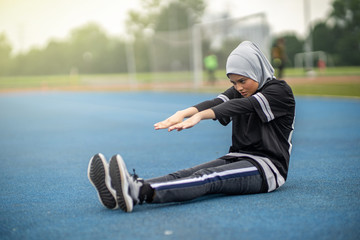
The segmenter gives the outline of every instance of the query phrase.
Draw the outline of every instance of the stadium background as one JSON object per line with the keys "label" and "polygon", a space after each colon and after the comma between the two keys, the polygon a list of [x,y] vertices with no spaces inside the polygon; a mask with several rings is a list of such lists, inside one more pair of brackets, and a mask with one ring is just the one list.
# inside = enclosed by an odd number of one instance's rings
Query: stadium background
{"label": "stadium background", "polygon": [[[206,2],[198,1],[174,1],[150,6],[146,16],[140,10],[129,16],[129,36],[118,38],[109,35],[97,23],[90,23],[73,30],[67,39],[51,39],[45,46],[18,53],[12,52],[12,45],[4,32],[0,34],[0,215],[0,239],[7,239],[189,239],[243,239],[357,239],[360,232],[356,224],[360,221],[359,203],[360,83],[358,0],[332,1],[333,10],[321,21],[309,24],[306,34],[301,37],[294,33],[273,34],[267,21],[271,16],[261,13],[237,17],[226,16],[204,24],[200,17]],[[242,39],[257,42],[270,59],[271,46],[278,37],[285,37],[289,59],[284,78],[293,88],[297,103],[297,113],[289,178],[284,187],[271,194],[240,196],[211,196],[186,203],[137,206],[132,214],[105,210],[98,202],[96,194],[86,177],[87,164],[93,153],[102,152],[108,157],[121,152],[130,169],[134,168],[144,178],[153,177],[218,157],[228,150],[230,129],[219,126],[216,122],[207,121],[189,131],[173,133],[152,130],[152,124],[167,117],[175,111],[216,95],[230,86],[224,68],[227,55]],[[203,57],[210,52],[217,54],[219,62],[215,84],[210,84],[202,65]],[[325,53],[327,68],[317,68],[319,52]],[[295,54],[303,57],[301,65],[295,66]],[[305,56],[312,57],[311,67],[305,65]],[[141,16],[148,17],[155,13],[154,19],[149,18],[145,25]]]}

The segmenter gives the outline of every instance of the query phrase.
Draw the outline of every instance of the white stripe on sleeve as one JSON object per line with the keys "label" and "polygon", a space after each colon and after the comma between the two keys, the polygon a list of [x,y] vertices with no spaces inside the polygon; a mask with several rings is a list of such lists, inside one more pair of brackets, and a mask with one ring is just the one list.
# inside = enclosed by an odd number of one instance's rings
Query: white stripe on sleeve
{"label": "white stripe on sleeve", "polygon": [[253,95],[259,103],[268,121],[269,122],[275,118],[273,114],[268,101],[265,96],[261,93],[260,92],[254,95]]}
{"label": "white stripe on sleeve", "polygon": [[220,98],[222,100],[224,101],[222,102],[226,102],[230,100],[226,95],[222,94],[218,95],[217,98]]}

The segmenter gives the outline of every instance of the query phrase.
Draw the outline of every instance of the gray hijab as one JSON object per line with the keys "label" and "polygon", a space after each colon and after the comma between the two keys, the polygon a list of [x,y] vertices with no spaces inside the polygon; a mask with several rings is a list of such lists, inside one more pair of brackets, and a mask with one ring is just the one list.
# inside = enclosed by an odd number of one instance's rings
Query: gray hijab
{"label": "gray hijab", "polygon": [[259,83],[258,89],[262,88],[266,82],[270,81],[274,76],[274,70],[273,68],[265,56],[258,47],[258,46],[253,43],[249,41],[244,41],[238,45],[238,47],[233,50],[229,56],[227,60],[226,68],[226,72],[227,76],[232,73],[244,76],[252,79]]}

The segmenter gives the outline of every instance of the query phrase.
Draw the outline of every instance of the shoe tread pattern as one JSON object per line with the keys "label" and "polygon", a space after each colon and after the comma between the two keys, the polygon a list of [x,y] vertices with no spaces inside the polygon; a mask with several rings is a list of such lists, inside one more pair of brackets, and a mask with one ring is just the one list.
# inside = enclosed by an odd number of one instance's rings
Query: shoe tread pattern
{"label": "shoe tread pattern", "polygon": [[100,158],[94,158],[91,165],[90,173],[90,177],[91,181],[97,190],[98,192],[99,197],[103,205],[108,208],[113,209],[116,207],[116,202],[113,196],[107,187],[105,181],[105,171],[104,166]]}
{"label": "shoe tread pattern", "polygon": [[121,209],[126,212],[132,211],[128,208],[128,207],[125,200],[122,189],[121,180],[121,174],[120,172],[118,163],[116,159],[114,157],[110,162],[110,171],[111,183],[112,187],[116,190],[118,204],[120,208]]}

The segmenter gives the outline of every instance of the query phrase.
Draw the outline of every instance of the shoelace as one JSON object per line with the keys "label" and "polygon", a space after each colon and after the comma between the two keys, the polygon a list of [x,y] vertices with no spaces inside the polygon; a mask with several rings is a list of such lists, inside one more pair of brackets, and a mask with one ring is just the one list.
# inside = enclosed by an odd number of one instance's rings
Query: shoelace
{"label": "shoelace", "polygon": [[130,175],[135,181],[139,178],[135,171],[135,169],[133,169],[133,174]]}
{"label": "shoelace", "polygon": [[[133,178],[134,181],[139,182],[143,182],[143,179],[138,177],[138,176],[135,171],[135,169],[133,169],[133,174],[129,175]],[[144,202],[145,198],[145,196],[141,197],[140,195],[137,201],[135,199],[133,200],[134,204],[140,204],[140,205]],[[130,192],[130,189],[129,190]]]}

